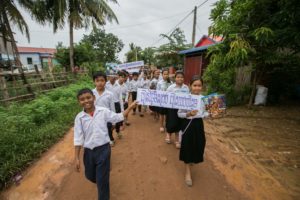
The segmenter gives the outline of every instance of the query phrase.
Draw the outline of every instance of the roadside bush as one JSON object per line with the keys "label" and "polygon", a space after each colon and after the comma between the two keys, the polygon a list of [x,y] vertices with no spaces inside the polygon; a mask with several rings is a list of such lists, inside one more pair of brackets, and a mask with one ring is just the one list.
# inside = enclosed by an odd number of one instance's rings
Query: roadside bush
{"label": "roadside bush", "polygon": [[40,95],[34,100],[26,104],[13,104],[8,107],[0,107],[0,188],[3,188],[13,176],[22,170],[38,157],[53,144],[58,141],[72,125],[75,116],[80,110],[76,98],[76,94],[78,90],[84,87],[92,87],[91,81],[83,80],[75,84],[64,87],[58,88],[46,94]]}

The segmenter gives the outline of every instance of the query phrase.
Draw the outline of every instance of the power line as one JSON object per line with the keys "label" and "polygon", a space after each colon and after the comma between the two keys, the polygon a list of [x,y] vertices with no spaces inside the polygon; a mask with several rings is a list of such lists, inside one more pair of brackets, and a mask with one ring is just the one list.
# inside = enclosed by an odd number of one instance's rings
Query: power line
{"label": "power line", "polygon": [[[166,35],[169,35],[171,33],[184,21],[194,12],[194,9],[188,13],[189,14],[185,16],[179,23],[175,25],[175,27],[170,30]],[[165,38],[163,37],[162,37],[159,39],[150,46],[152,46],[156,44],[162,40],[163,39]],[[209,1],[210,0],[205,0],[205,1],[201,3],[201,4],[196,7],[199,8],[205,4],[205,3]]]}
{"label": "power line", "polygon": [[[166,35],[168,35],[174,31],[177,27],[178,26],[190,16],[193,12],[192,10],[191,12],[187,13],[189,14],[185,16],[179,23],[175,25],[175,27],[170,30]],[[162,37],[159,39],[150,46],[152,46],[156,44],[162,40],[163,39],[165,38],[163,37]]]}
{"label": "power line", "polygon": [[208,0],[205,0],[204,2],[197,6],[197,8],[198,8],[205,4]]}
{"label": "power line", "polygon": [[[181,12],[174,15],[162,18],[156,19],[149,21],[136,24],[134,24],[122,26],[112,28],[104,29],[107,30],[113,30],[127,28],[131,27],[138,26],[151,23],[164,20],[178,16],[179,16],[189,11],[183,11],[185,12]],[[54,33],[52,31],[36,30],[31,30],[31,32],[50,32]],[[59,33],[68,33],[68,31],[63,31],[59,30]]]}
{"label": "power line", "polygon": [[187,12],[188,11],[183,11],[185,12],[178,13],[175,15],[170,16],[158,19],[152,20],[153,21],[144,22],[136,24],[129,25],[118,27],[107,29],[105,30],[112,30],[126,28],[131,27],[138,26],[151,23],[155,22],[160,21],[171,18],[181,15]]}

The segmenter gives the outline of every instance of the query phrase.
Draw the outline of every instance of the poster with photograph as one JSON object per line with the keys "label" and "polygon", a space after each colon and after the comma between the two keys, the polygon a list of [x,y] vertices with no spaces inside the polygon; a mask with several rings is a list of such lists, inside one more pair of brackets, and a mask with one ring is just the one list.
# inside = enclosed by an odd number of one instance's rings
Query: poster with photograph
{"label": "poster with photograph", "polygon": [[223,117],[226,113],[226,99],[224,94],[213,93],[213,94],[208,95],[203,97],[202,99],[205,105],[207,112],[209,112],[211,116],[215,118],[219,117]]}

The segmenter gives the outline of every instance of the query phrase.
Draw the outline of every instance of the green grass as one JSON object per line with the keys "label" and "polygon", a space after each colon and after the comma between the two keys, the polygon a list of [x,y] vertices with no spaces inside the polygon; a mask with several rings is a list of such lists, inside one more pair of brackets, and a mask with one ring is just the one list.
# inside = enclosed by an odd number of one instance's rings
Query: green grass
{"label": "green grass", "polygon": [[25,104],[13,104],[8,107],[0,107],[0,188],[2,188],[8,184],[13,176],[21,171],[29,165],[32,161],[40,156],[47,149],[61,138],[72,125],[75,116],[81,109],[77,103],[76,94],[79,89],[86,87],[92,88],[92,82],[88,80],[83,80],[65,87],[58,88],[46,94],[38,96],[36,99]]}

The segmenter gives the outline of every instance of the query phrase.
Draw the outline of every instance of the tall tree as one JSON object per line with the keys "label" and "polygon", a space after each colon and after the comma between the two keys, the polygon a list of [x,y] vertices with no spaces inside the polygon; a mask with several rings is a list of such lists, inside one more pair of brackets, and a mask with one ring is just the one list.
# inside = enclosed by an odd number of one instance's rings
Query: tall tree
{"label": "tall tree", "polygon": [[156,56],[157,62],[156,64],[161,67],[163,67],[174,66],[179,67],[183,65],[183,59],[178,55],[178,51],[190,48],[193,46],[191,44],[187,44],[184,33],[180,28],[176,28],[170,35],[162,34],[161,33],[161,37],[168,39],[168,43],[161,45],[157,50]]}
{"label": "tall tree", "polygon": [[104,29],[93,29],[93,31],[88,35],[84,35],[83,40],[82,38],[81,43],[86,43],[91,45],[93,49],[95,55],[95,59],[100,62],[104,64],[108,62],[117,62],[118,60],[117,54],[121,51],[124,46],[123,42],[115,35],[111,33],[106,33]]}
{"label": "tall tree", "polygon": [[63,28],[65,25],[66,18],[69,24],[70,44],[70,68],[66,69],[69,70],[74,67],[74,37],[73,33],[74,29],[87,28],[92,24],[94,28],[97,25],[105,25],[107,21],[111,22],[114,21],[118,23],[117,17],[113,11],[107,3],[110,2],[117,3],[117,0],[45,0],[44,5],[47,11],[47,18],[53,25],[54,32],[56,32],[59,28]]}
{"label": "tall tree", "polygon": [[[256,87],[260,80],[267,75],[269,76],[276,71],[284,71],[291,76],[300,72],[296,68],[300,63],[298,54],[300,49],[300,12],[300,2],[296,0],[221,0],[216,3],[214,8],[211,13],[211,18],[213,22],[209,32],[214,35],[223,36],[224,39],[222,43],[210,48],[211,61],[205,73],[205,78],[214,91],[216,90],[221,92],[234,93],[235,73],[235,69],[242,66],[247,65],[251,66],[253,77],[252,89],[248,105],[252,105]],[[292,78],[289,82],[295,81],[298,78]]]}
{"label": "tall tree", "polygon": [[[16,43],[12,29],[12,26],[15,26],[21,33],[25,34],[29,42],[30,39],[28,26],[22,15],[16,5],[16,1],[12,0],[2,0],[0,6],[0,35],[3,41],[5,49],[9,41],[11,44],[16,62],[16,66],[17,66],[24,84],[27,85],[28,92],[33,93],[31,88],[27,81],[23,70],[18,51]],[[29,0],[18,0],[18,4],[31,14],[34,19],[40,23],[44,23],[43,17],[42,17],[36,12],[35,7],[37,2]]]}
{"label": "tall tree", "polygon": [[144,59],[145,64],[152,65],[155,63],[156,63],[155,54],[156,49],[152,47],[148,47],[146,48],[141,52],[142,56],[143,61]]}
{"label": "tall tree", "polygon": [[138,46],[137,47],[134,43],[130,43],[129,46],[130,50],[125,54],[127,62],[131,62],[141,60],[142,58],[142,48]]}

